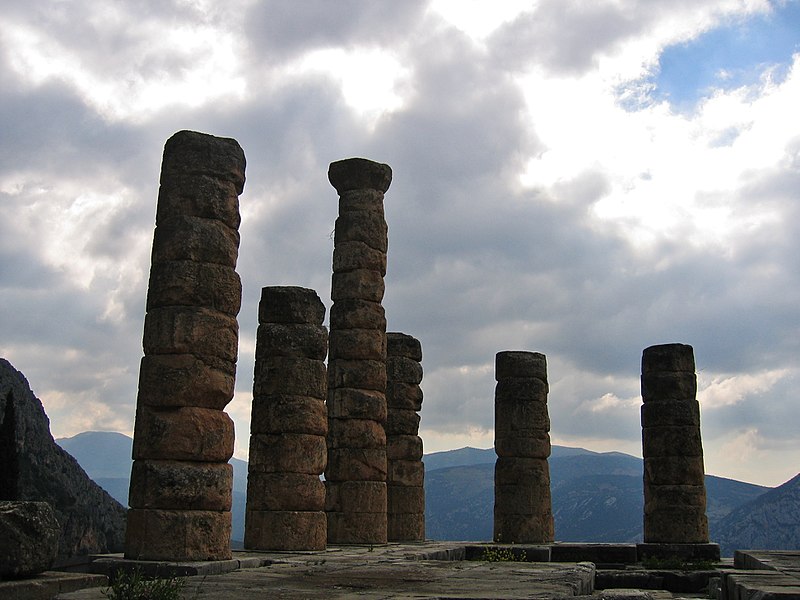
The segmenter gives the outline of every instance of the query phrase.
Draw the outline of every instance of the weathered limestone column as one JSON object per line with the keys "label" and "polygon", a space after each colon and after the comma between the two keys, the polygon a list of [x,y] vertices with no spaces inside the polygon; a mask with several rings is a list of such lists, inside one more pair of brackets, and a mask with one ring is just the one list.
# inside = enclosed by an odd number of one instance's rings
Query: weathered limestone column
{"label": "weathered limestone column", "polygon": [[234,423],[223,410],[233,397],[238,337],[237,315],[241,304],[241,282],[235,270],[238,254],[240,216],[238,198],[244,187],[245,156],[237,141],[183,130],[166,141],[163,157],[143,340],[144,356],[141,362],[135,426],[125,554],[127,558],[153,560],[217,560],[230,558],[232,469],[228,462],[233,453]]}
{"label": "weathered limestone column", "polygon": [[412,336],[401,333],[387,333],[387,397],[388,414],[386,427],[388,470],[387,480],[388,506],[388,541],[425,541],[425,508],[423,444],[418,434],[420,419],[417,411],[421,409],[423,394],[420,385],[423,373],[421,364],[422,350],[420,342]]}
{"label": "weathered limestone column", "polygon": [[260,303],[255,362],[244,547],[256,550],[323,550],[326,546],[325,486],[320,478],[327,460],[326,436],[328,429],[326,406],[327,380],[325,361],[328,345],[328,335],[323,323],[325,307],[314,290],[297,287],[264,287]]}
{"label": "weathered limestone column", "polygon": [[388,231],[384,216],[383,197],[391,182],[390,166],[359,158],[354,158],[331,163],[329,170],[329,180],[339,193],[339,215],[335,225],[331,298],[328,379],[328,414],[329,418],[328,463],[325,473],[327,495],[328,543],[385,543],[387,539],[387,461],[384,425],[387,415],[386,396],[386,320],[382,304],[388,242]]}
{"label": "weathered limestone column", "polygon": [[667,344],[647,347],[642,356],[641,387],[643,402],[641,414],[644,466],[644,543],[673,543],[692,544],[708,542],[703,452],[700,429],[700,411],[696,396],[696,380],[693,347],[681,344]]}
{"label": "weathered limestone column", "polygon": [[495,472],[494,541],[506,543],[545,543],[554,541],[554,524],[552,510],[548,460],[551,450],[549,433],[550,425],[547,404],[548,391],[546,357],[539,353],[520,351],[507,351],[496,354],[495,429],[495,448],[497,456]]}

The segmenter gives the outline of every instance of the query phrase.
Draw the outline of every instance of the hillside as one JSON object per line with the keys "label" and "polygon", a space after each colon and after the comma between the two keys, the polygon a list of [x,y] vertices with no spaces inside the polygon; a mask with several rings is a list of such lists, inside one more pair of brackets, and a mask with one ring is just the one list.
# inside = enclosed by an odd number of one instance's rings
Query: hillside
{"label": "hillside", "polygon": [[800,549],[800,473],[792,479],[778,487],[770,490],[754,499],[739,506],[711,527],[713,539],[720,544],[723,555],[731,555],[736,548],[791,550]]}

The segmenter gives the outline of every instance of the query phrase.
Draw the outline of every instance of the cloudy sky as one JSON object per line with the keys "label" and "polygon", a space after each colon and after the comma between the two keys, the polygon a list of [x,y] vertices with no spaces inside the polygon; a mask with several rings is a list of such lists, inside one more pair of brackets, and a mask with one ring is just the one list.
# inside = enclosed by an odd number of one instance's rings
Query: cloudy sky
{"label": "cloudy sky", "polygon": [[683,342],[695,347],[708,473],[775,486],[797,474],[800,461],[800,148],[800,0],[736,0],[340,1],[172,0],[109,1],[5,0],[0,24],[0,354],[25,374],[45,406],[55,437],[93,430],[132,431],[161,152],[166,138],[184,128],[238,139],[248,157],[239,266],[244,288],[237,393],[228,410],[237,423],[237,457],[246,455],[258,299],[265,284],[313,287],[330,307],[330,264],[338,196],[326,180],[329,162],[358,155],[392,165],[394,178],[385,201],[391,239],[385,304],[390,329],[415,335],[423,342],[425,375],[422,432],[427,451],[493,444],[494,353],[503,350],[534,350],[548,355],[553,443],[641,455],[639,377],[641,351],[654,343]]}

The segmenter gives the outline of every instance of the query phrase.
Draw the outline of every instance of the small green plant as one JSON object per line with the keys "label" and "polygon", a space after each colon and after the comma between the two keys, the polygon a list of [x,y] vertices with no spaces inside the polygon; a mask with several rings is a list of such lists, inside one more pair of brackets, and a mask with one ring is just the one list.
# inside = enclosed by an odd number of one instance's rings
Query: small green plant
{"label": "small green plant", "polygon": [[479,560],[487,562],[526,562],[527,560],[526,554],[524,550],[519,550],[515,552],[513,548],[507,547],[509,548],[486,547],[481,555]]}
{"label": "small green plant", "polygon": [[714,562],[704,560],[694,561],[688,560],[678,557],[648,557],[643,558],[641,562],[644,568],[654,570],[677,570],[690,571],[711,570],[715,568]]}
{"label": "small green plant", "polygon": [[102,592],[109,600],[179,600],[186,581],[185,579],[174,577],[146,577],[138,567],[130,572],[117,571],[110,586]]}

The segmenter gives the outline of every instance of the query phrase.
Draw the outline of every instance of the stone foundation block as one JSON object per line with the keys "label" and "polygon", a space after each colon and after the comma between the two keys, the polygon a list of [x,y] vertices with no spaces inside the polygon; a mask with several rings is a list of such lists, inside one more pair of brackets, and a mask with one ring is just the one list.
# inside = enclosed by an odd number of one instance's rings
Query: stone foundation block
{"label": "stone foundation block", "polygon": [[413,436],[418,433],[420,421],[420,416],[416,411],[405,409],[396,409],[394,408],[388,411],[386,426],[386,433],[390,436]]}
{"label": "stone foundation block", "polygon": [[423,370],[421,364],[413,359],[401,356],[389,356],[386,361],[387,376],[390,381],[411,384],[417,384],[421,383],[423,376]]}
{"label": "stone foundation block", "polygon": [[155,308],[167,306],[193,306],[211,308],[235,317],[240,310],[242,289],[240,277],[233,268],[217,264],[188,261],[167,261],[152,264],[146,306],[148,312]]}
{"label": "stone foundation block", "polygon": [[387,514],[387,536],[389,541],[400,542],[425,541],[425,518],[424,513],[399,513],[391,514]]}
{"label": "stone foundation block", "polygon": [[650,401],[641,405],[641,424],[643,428],[681,426],[687,426],[700,427],[700,410],[699,403],[695,400],[684,400],[682,401]]}
{"label": "stone foundation block", "polygon": [[339,300],[330,308],[330,331],[341,329],[376,329],[385,331],[386,325],[385,310],[381,304],[371,301],[353,298]]}
{"label": "stone foundation block", "polygon": [[238,324],[236,318],[213,310],[194,307],[171,306],[158,308],[148,312],[145,318],[143,341],[145,355],[162,354],[190,354],[200,357],[215,357],[235,365],[238,354]]}
{"label": "stone foundation block", "polygon": [[394,460],[389,462],[389,470],[386,481],[392,485],[399,485],[412,487],[424,485],[424,463],[414,460]]}
{"label": "stone foundation block", "polygon": [[684,402],[695,400],[697,390],[696,375],[692,373],[676,372],[652,372],[641,375],[641,391],[643,402],[658,401],[667,401],[671,400]]}
{"label": "stone foundation block", "polygon": [[327,404],[329,417],[340,419],[368,419],[383,423],[387,418],[387,402],[384,394],[378,391],[365,390],[350,388],[341,388],[333,390]]}
{"label": "stone foundation block", "polygon": [[133,446],[133,460],[170,460],[227,463],[233,454],[234,446],[234,423],[227,414],[220,410],[191,407],[159,409],[140,405],[137,409]]}
{"label": "stone foundation block", "polygon": [[383,214],[377,211],[348,211],[339,215],[335,221],[334,244],[337,249],[341,244],[349,242],[360,242],[372,249],[385,254],[388,249],[388,228]]}
{"label": "stone foundation block", "polygon": [[153,509],[129,509],[127,519],[126,544],[125,558],[135,560],[198,561],[226,560],[231,558],[230,536],[231,524],[231,513],[226,511],[163,510]]}
{"label": "stone foundation block", "polygon": [[236,268],[240,236],[237,230],[217,220],[185,215],[178,215],[162,221],[155,230],[153,244],[152,263],[187,260],[197,262],[218,264],[230,268]]}
{"label": "stone foundation block", "polygon": [[302,358],[322,361],[327,357],[328,343],[328,334],[326,329],[319,325],[268,323],[263,323],[258,326],[256,349],[256,361],[271,357],[285,357]]}
{"label": "stone foundation block", "polygon": [[333,251],[333,272],[345,272],[360,269],[366,269],[379,272],[382,276],[386,276],[387,260],[386,252],[376,249],[361,241],[348,241],[339,243]]}
{"label": "stone foundation block", "polygon": [[657,427],[645,427],[642,431],[643,450],[644,456],[651,457],[694,456],[703,456],[703,450],[700,429],[696,426],[659,426]]}
{"label": "stone foundation block", "polygon": [[306,358],[286,357],[269,357],[256,362],[253,391],[255,397],[272,395],[277,394],[307,396],[324,400],[327,395],[327,375],[325,363],[320,360]]}
{"label": "stone foundation block", "polygon": [[10,579],[27,578],[50,569],[57,556],[61,529],[52,506],[45,502],[15,501],[0,501],[0,580]]}
{"label": "stone foundation block", "polygon": [[644,461],[644,477],[647,485],[704,485],[704,469],[703,456],[681,456],[649,457],[645,456]]}
{"label": "stone foundation block", "polygon": [[325,485],[326,489],[325,511],[330,512],[353,513],[376,513],[387,512],[387,486],[385,482],[369,481],[345,481],[339,482],[327,481]]}
{"label": "stone foundation block", "polygon": [[385,394],[387,376],[386,371],[386,365],[383,361],[331,359],[328,367],[329,377],[329,385],[333,388],[351,388],[378,391]]}
{"label": "stone foundation block", "polygon": [[327,481],[386,481],[387,473],[387,457],[385,448],[362,449],[344,448],[330,448],[328,452],[328,464],[324,474]]}
{"label": "stone foundation block", "polygon": [[498,382],[504,379],[520,377],[527,378],[537,378],[547,383],[547,367],[545,355],[540,353],[523,351],[504,351],[496,353],[495,370],[495,377]]}
{"label": "stone foundation block", "polygon": [[273,323],[322,325],[325,313],[325,307],[315,290],[294,286],[269,286],[263,288],[258,312],[259,323]]}
{"label": "stone foundation block", "polygon": [[330,359],[369,360],[382,361],[386,359],[386,338],[383,330],[373,329],[337,329],[331,334],[330,345]]}
{"label": "stone foundation block", "polygon": [[423,399],[423,392],[419,385],[392,381],[387,380],[386,397],[388,406],[392,408],[418,411],[421,410]]}
{"label": "stone foundation block", "polygon": [[249,472],[248,476],[247,497],[247,508],[258,511],[325,511],[325,485],[317,474]]}
{"label": "stone foundation block", "polygon": [[423,441],[418,435],[392,435],[387,438],[387,458],[390,460],[413,460],[420,461],[423,457]]}
{"label": "stone foundation block", "polygon": [[537,458],[545,458],[549,457],[551,450],[550,438],[548,433],[543,432],[534,437],[524,437],[514,436],[504,437],[496,436],[495,441],[495,449],[497,456],[501,458],[510,457]]}
{"label": "stone foundation block", "polygon": [[235,377],[235,364],[229,363],[229,372],[213,367],[192,354],[162,354],[146,356],[141,359],[137,405],[157,407],[177,407],[190,406],[222,410],[229,403],[233,396]]}
{"label": "stone foundation block", "polygon": [[163,460],[136,460],[133,464],[130,484],[129,503],[132,508],[152,508],[165,509],[227,511],[231,511],[233,476],[232,466],[227,463],[211,463]]}
{"label": "stone foundation block", "polygon": [[387,515],[385,511],[373,513],[327,512],[328,543],[335,544],[382,544],[387,542]]}
{"label": "stone foundation block", "polygon": [[298,551],[307,550],[322,550],[326,549],[327,529],[327,520],[324,512],[284,511],[264,511],[247,509],[246,515],[244,549],[257,550]]}
{"label": "stone foundation block", "polygon": [[385,448],[387,439],[382,424],[376,421],[364,419],[344,419],[330,418],[329,423],[328,446],[332,448]]}
{"label": "stone foundation block", "polygon": [[415,486],[411,487],[407,486],[389,484],[387,488],[387,512],[391,514],[401,514],[405,513],[424,514],[425,510],[425,493],[424,486]]}
{"label": "stone foundation block", "polygon": [[269,434],[251,434],[249,454],[249,468],[250,472],[271,473],[277,472],[300,473],[318,475],[322,473],[326,466],[327,450],[325,437],[318,435],[285,433],[275,435]]}
{"label": "stone foundation block", "polygon": [[501,543],[550,543],[554,541],[554,530],[552,514],[541,515],[521,514],[507,514],[494,512],[494,541]]}
{"label": "stone foundation block", "polygon": [[251,414],[251,433],[266,433],[270,434],[297,433],[325,436],[328,431],[328,419],[326,407],[324,401],[318,398],[277,394],[253,398]]}

